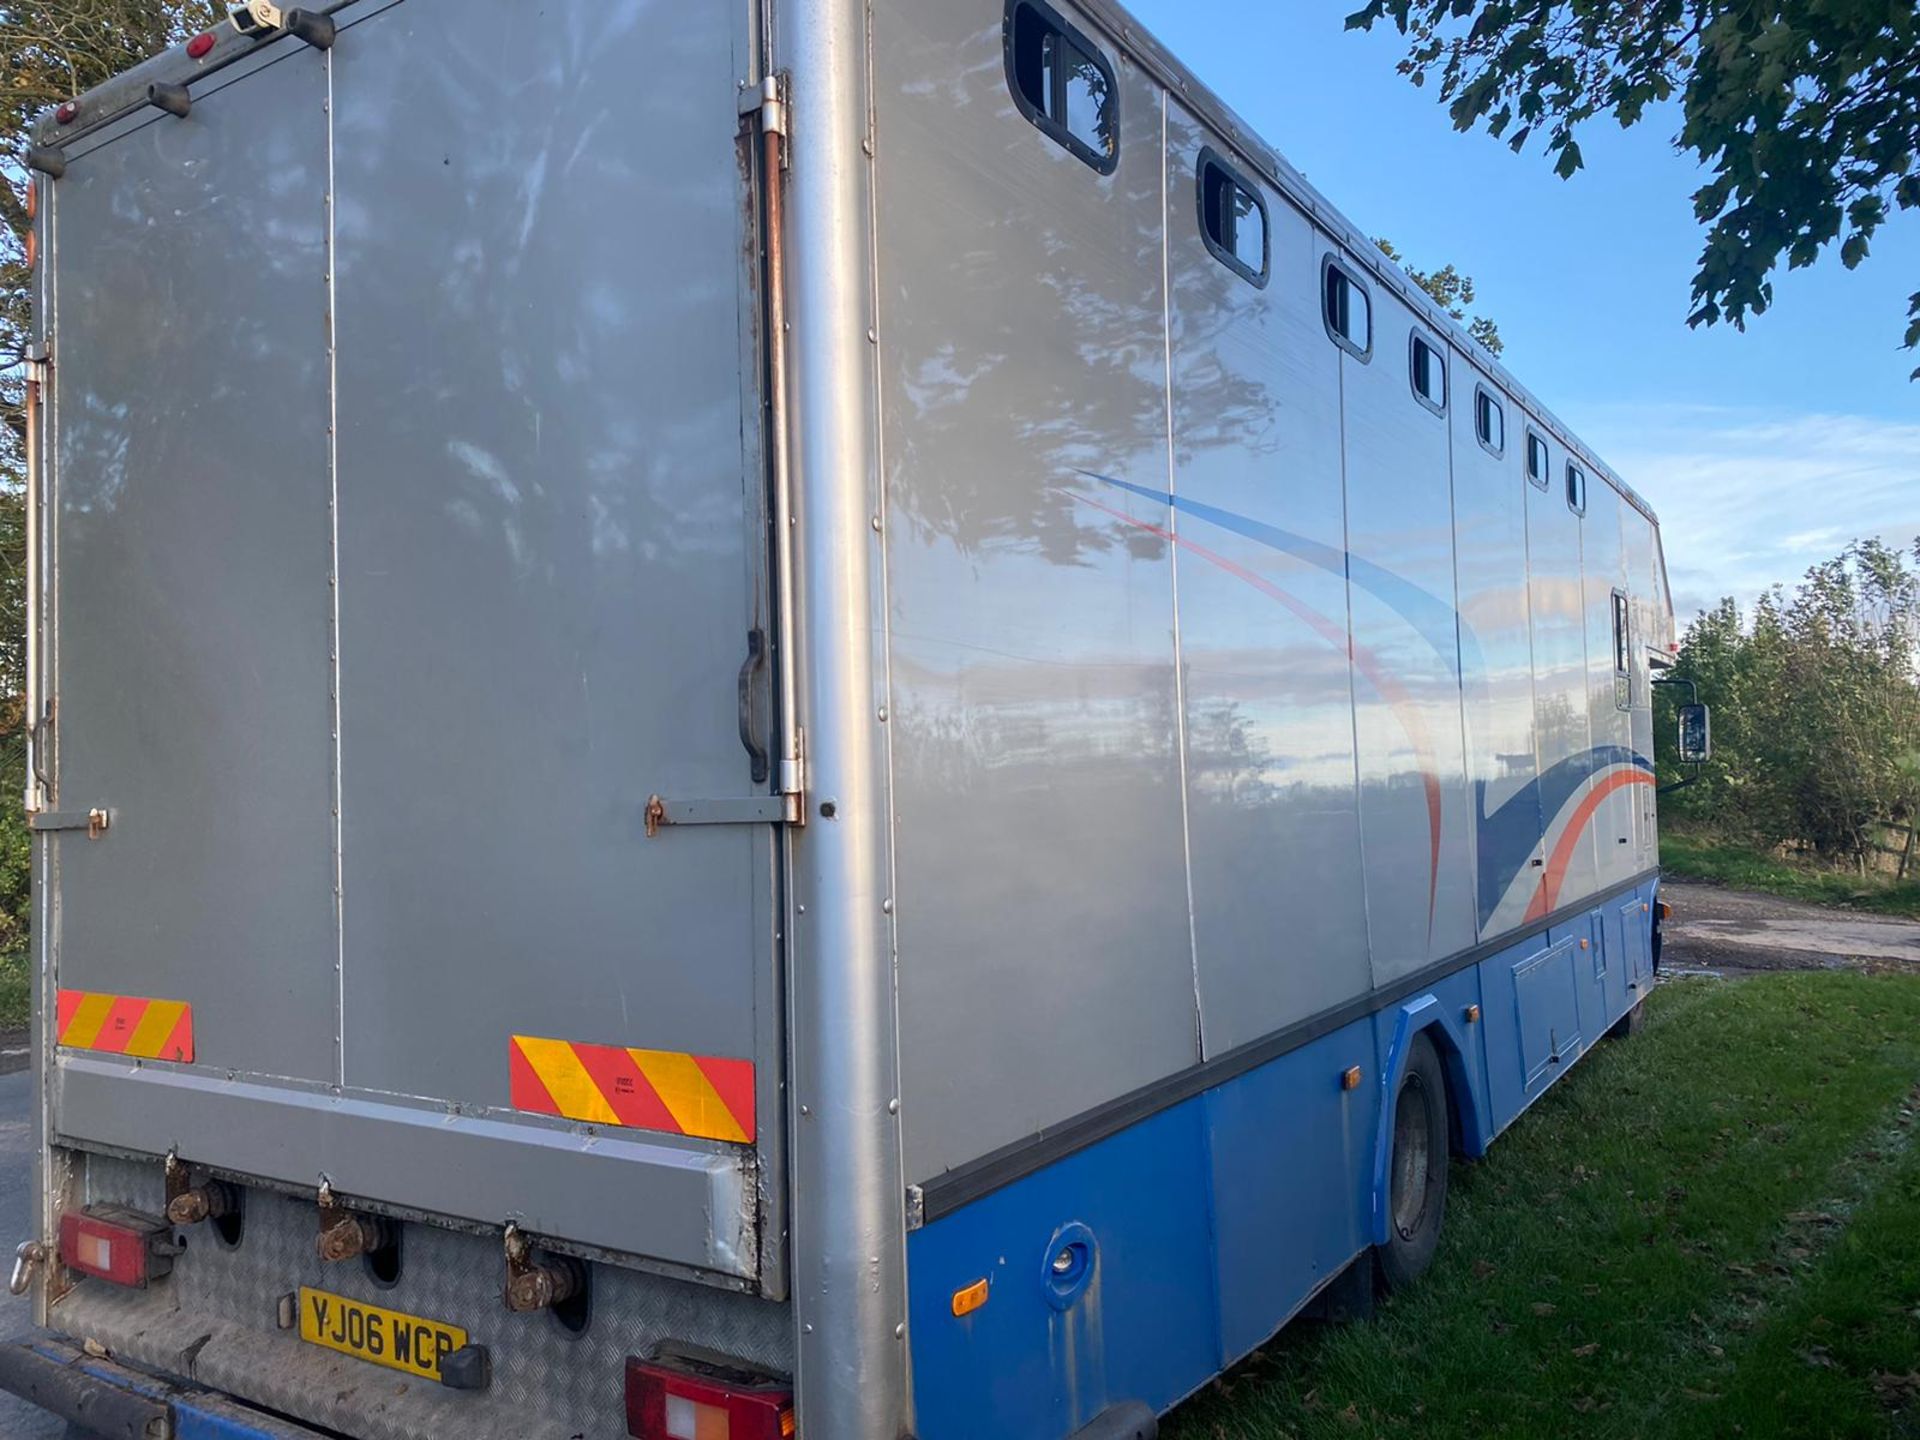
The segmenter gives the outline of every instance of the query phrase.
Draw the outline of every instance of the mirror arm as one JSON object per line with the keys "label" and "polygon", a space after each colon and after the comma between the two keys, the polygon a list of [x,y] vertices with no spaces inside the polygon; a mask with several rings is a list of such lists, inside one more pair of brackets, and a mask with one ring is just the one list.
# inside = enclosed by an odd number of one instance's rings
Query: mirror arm
{"label": "mirror arm", "polygon": [[1656,796],[1664,796],[1687,788],[1697,783],[1701,777],[1702,763],[1693,763],[1688,767],[1691,772],[1686,778],[1676,782],[1656,788]]}

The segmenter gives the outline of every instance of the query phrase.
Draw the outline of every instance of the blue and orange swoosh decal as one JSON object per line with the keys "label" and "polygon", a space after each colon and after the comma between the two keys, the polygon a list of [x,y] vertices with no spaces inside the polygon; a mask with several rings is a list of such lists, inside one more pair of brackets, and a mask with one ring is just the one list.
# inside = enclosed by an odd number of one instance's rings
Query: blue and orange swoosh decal
{"label": "blue and orange swoosh decal", "polygon": [[[1128,525],[1154,535],[1234,576],[1284,606],[1347,656],[1396,714],[1415,752],[1420,767],[1428,819],[1430,850],[1428,932],[1431,937],[1437,903],[1437,877],[1444,823],[1444,802],[1434,748],[1418,704],[1384,662],[1353,640],[1347,627],[1311,608],[1268,579],[1233,560],[1165,527],[1139,519],[1075,491],[1077,501]],[[1221,517],[1241,522],[1227,527],[1261,543],[1270,543],[1262,532],[1283,533],[1212,507],[1200,507],[1210,513],[1199,518]],[[1083,471],[1085,475],[1174,508],[1170,495]],[[1342,553],[1295,536],[1301,545],[1333,556]],[[1302,555],[1320,565],[1319,557]]]}
{"label": "blue and orange swoosh decal", "polygon": [[1348,579],[1389,606],[1417,632],[1457,680],[1464,673],[1481,674],[1476,637],[1451,603],[1397,574],[1352,553],[1218,507],[1083,469],[1076,473],[1174,509],[1308,563],[1328,573]]}
{"label": "blue and orange swoosh decal", "polygon": [[[1609,769],[1630,776],[1638,774],[1652,784],[1652,763],[1631,749],[1606,744],[1566,758],[1530,780],[1491,813],[1485,811],[1485,782],[1478,785],[1479,909],[1483,928],[1528,863],[1545,832],[1575,794],[1593,783],[1618,787],[1611,777],[1600,779]],[[1542,890],[1556,902],[1571,855],[1569,849],[1556,875],[1550,868],[1542,877]],[[1584,823],[1592,818],[1590,810],[1575,818]],[[1542,915],[1555,907],[1549,903]]]}
{"label": "blue and orange swoosh decal", "polygon": [[[1651,763],[1626,747],[1597,745],[1538,774],[1490,815],[1485,809],[1486,783],[1476,786],[1480,930],[1484,930],[1505,894],[1516,882],[1546,830],[1578,791],[1588,789],[1547,860],[1526,918],[1537,918],[1555,909],[1578,841],[1606,796],[1629,785],[1654,783]],[[1221,508],[1081,468],[1080,475],[1224,529],[1356,584],[1388,605],[1420,635],[1458,681],[1483,673],[1474,633],[1452,604],[1378,565],[1340,549]],[[1346,624],[1319,613],[1264,576],[1187,537],[1072,490],[1076,501],[1134,528],[1150,533],[1233,576],[1286,608],[1346,655],[1397,716],[1420,766],[1429,824],[1429,936],[1434,922],[1439,861],[1444,831],[1444,800],[1435,751],[1418,703],[1382,660],[1354,640]]]}

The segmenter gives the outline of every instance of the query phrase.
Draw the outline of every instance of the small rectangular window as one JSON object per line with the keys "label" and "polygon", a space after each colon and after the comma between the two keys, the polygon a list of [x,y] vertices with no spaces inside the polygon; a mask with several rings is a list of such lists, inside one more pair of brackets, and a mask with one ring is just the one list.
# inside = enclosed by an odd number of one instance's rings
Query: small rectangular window
{"label": "small rectangular window", "polygon": [[1631,671],[1630,626],[1630,616],[1628,598],[1623,592],[1617,590],[1613,592],[1614,668],[1619,676],[1629,676]]}
{"label": "small rectangular window", "polygon": [[1047,135],[1101,173],[1110,175],[1118,164],[1117,93],[1114,72],[1097,45],[1040,0],[1012,0],[1004,24],[1005,61],[1011,90],[1021,111]]}
{"label": "small rectangular window", "polygon": [[1328,256],[1323,269],[1323,300],[1324,318],[1329,334],[1337,343],[1363,361],[1370,359],[1371,343],[1371,307],[1368,292],[1355,276],[1337,261]]}
{"label": "small rectangular window", "polygon": [[1587,481],[1583,470],[1577,465],[1569,463],[1566,470],[1566,493],[1568,506],[1578,514],[1584,515],[1587,507]]}
{"label": "small rectangular window", "polygon": [[1541,490],[1548,489],[1550,477],[1550,454],[1548,443],[1537,432],[1529,431],[1527,437],[1527,467],[1529,480]]}
{"label": "small rectangular window", "polygon": [[1499,402],[1486,389],[1477,389],[1475,400],[1475,418],[1476,434],[1480,444],[1496,456],[1504,454],[1504,411]]}
{"label": "small rectangular window", "polygon": [[1444,414],[1447,401],[1447,379],[1445,358],[1427,339],[1416,332],[1411,338],[1410,377],[1415,398],[1437,414]]}
{"label": "small rectangular window", "polygon": [[1209,251],[1224,264],[1257,287],[1265,287],[1269,274],[1268,211],[1259,187],[1209,149],[1201,152],[1197,169],[1197,179],[1201,232]]}

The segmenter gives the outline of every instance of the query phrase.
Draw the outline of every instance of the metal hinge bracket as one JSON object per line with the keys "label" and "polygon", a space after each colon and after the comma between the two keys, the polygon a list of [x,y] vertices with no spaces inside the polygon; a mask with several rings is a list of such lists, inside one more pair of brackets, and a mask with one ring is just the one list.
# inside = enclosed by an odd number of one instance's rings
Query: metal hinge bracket
{"label": "metal hinge bracket", "polygon": [[797,822],[798,796],[772,795],[718,799],[668,800],[656,794],[650,798],[645,811],[645,831],[649,838],[656,837],[663,826],[790,824]]}
{"label": "metal hinge bracket", "polygon": [[84,812],[40,812],[29,815],[29,829],[40,833],[86,831],[89,839],[100,839],[109,831],[112,818],[111,812],[102,806]]}
{"label": "metal hinge bracket", "polygon": [[785,72],[765,76],[757,85],[743,84],[740,94],[738,108],[742,116],[759,114],[761,133],[775,133],[785,138],[788,134],[788,79]]}

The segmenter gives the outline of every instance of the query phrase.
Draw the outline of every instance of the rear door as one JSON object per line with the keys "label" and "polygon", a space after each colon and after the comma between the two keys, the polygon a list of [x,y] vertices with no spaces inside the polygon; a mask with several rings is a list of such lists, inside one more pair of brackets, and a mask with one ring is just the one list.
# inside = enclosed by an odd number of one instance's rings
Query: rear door
{"label": "rear door", "polygon": [[143,118],[74,160],[58,191],[56,619],[60,805],[111,809],[106,836],[57,835],[61,988],[187,1006],[193,1042],[142,1065],[77,1031],[62,1052],[64,1134],[302,1184],[561,1236],[734,1275],[777,1276],[778,1255],[758,1249],[764,1196],[777,1196],[779,1036],[773,920],[775,832],[764,822],[649,830],[649,804],[764,794],[743,741],[741,681],[763,688],[748,635],[765,631],[754,233],[735,82],[756,71],[748,5],[525,7],[502,0],[412,0],[351,8],[330,52],[284,42],[197,88],[190,116]]}

